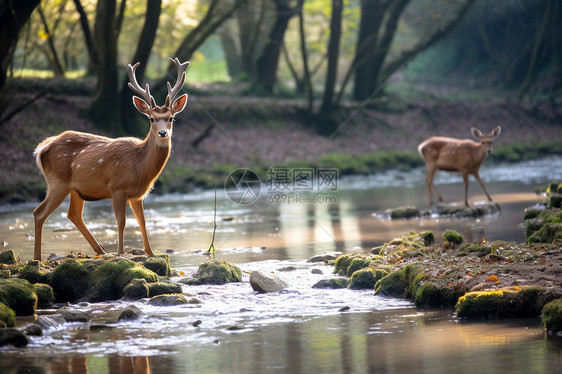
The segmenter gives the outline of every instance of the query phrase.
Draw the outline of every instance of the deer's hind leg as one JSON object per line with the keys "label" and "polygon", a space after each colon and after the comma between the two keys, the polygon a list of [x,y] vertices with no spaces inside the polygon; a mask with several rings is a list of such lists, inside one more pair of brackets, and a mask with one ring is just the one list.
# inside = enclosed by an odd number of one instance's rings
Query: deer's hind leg
{"label": "deer's hind leg", "polygon": [[67,216],[69,219],[77,228],[85,238],[97,254],[101,255],[105,253],[102,246],[98,243],[91,233],[85,225],[82,216],[84,204],[84,200],[80,197],[76,191],[72,191],[70,194],[70,203]]}
{"label": "deer's hind leg", "polygon": [[48,188],[46,197],[40,205],[33,211],[34,219],[35,231],[34,254],[34,259],[41,261],[41,252],[42,230],[45,221],[54,210],[59,207],[69,193],[67,189]]}
{"label": "deer's hind leg", "polygon": [[443,201],[441,196],[435,185],[433,184],[433,180],[437,169],[436,167],[432,167],[426,164],[426,168],[427,170],[425,179],[428,189],[428,190],[430,205],[431,207],[433,204],[433,200],[432,191],[434,191],[437,197],[439,202]]}

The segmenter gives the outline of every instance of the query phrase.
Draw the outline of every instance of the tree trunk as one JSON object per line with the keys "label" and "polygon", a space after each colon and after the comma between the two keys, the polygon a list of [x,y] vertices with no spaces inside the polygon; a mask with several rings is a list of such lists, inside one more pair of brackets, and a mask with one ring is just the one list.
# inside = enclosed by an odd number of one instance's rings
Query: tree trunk
{"label": "tree trunk", "polygon": [[86,47],[88,52],[89,60],[88,72],[93,73],[97,68],[99,64],[100,57],[94,41],[92,35],[87,15],[80,1],[81,0],[74,0],[75,5],[78,13],[80,17],[80,23],[84,36]]}
{"label": "tree trunk", "polygon": [[18,41],[19,33],[24,24],[27,22],[33,11],[39,4],[41,0],[30,0],[26,1],[16,0],[3,0],[0,9],[0,91],[5,86],[6,79],[8,68],[12,61],[13,52]]}
{"label": "tree trunk", "polygon": [[312,114],[313,108],[313,90],[311,76],[308,63],[308,58],[306,46],[306,41],[304,25],[304,18],[303,14],[302,7],[304,0],[299,0],[298,4],[297,6],[300,10],[298,14],[299,20],[299,27],[300,45],[303,62],[304,74],[303,79],[306,85],[307,91],[307,110],[309,114]]}
{"label": "tree trunk", "polygon": [[117,38],[118,34],[116,30],[116,0],[99,0],[97,5],[96,16],[96,23],[94,28],[97,47],[100,54],[100,63],[97,70],[97,84],[95,97],[89,109],[89,115],[95,126],[114,135],[121,135],[123,131],[119,118],[118,85],[117,56]]}
{"label": "tree trunk", "polygon": [[239,53],[236,46],[235,40],[228,29],[220,31],[219,35],[227,67],[227,71],[230,77],[233,78],[239,77],[243,70],[241,64],[241,57]]}
{"label": "tree trunk", "polygon": [[[131,60],[131,64],[141,62],[135,72],[137,80],[143,87],[144,77],[147,65],[157,32],[161,10],[162,0],[147,0],[147,4],[144,24],[140,34],[136,50]],[[120,108],[121,122],[123,129],[126,134],[141,136],[147,133],[145,116],[140,115],[132,103],[132,92],[128,87],[128,76],[122,81],[120,96]]]}
{"label": "tree trunk", "polygon": [[276,76],[280,53],[283,40],[290,19],[296,14],[295,9],[290,6],[290,1],[286,0],[274,0],[276,7],[277,13],[275,22],[271,30],[268,41],[261,55],[258,59],[256,65],[256,84],[264,89],[266,93],[273,93],[276,82]]}
{"label": "tree trunk", "polygon": [[382,68],[396,31],[400,17],[405,8],[411,0],[398,0],[392,4],[389,10],[389,14],[385,24],[385,28],[380,41],[376,49],[372,69],[372,75],[373,79],[369,88],[371,95],[374,93],[379,91],[382,87],[382,80],[380,80],[380,75]]}
{"label": "tree trunk", "polygon": [[266,2],[269,0],[258,0],[261,5],[258,12],[253,12],[258,6],[248,1],[236,12],[236,16],[238,24],[240,47],[240,58],[243,72],[246,74],[248,79],[251,80],[255,77],[255,71],[256,51],[259,37],[263,32],[265,14],[267,9]]}
{"label": "tree trunk", "polygon": [[343,8],[343,0],[332,0],[332,11],[330,25],[330,37],[328,47],[328,64],[323,97],[320,111],[327,114],[332,111],[333,107],[332,104],[334,95],[337,76],[339,53],[339,47],[341,35],[341,28]]}
{"label": "tree trunk", "polygon": [[354,61],[355,65],[354,69],[355,73],[353,95],[353,100],[365,100],[372,94],[376,79],[373,75],[373,68],[374,62],[379,30],[383,21],[386,9],[390,2],[385,0],[361,0],[361,12],[359,32]]}

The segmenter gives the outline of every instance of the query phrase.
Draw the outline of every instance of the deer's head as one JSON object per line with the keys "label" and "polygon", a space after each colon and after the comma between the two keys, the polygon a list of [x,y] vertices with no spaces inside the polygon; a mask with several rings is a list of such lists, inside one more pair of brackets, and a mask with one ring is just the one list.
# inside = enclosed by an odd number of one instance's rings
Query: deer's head
{"label": "deer's head", "polygon": [[501,132],[501,127],[497,126],[491,133],[484,134],[479,130],[474,127],[471,127],[471,133],[476,139],[481,141],[482,144],[487,155],[491,154],[493,151],[493,144],[495,139]]}
{"label": "deer's head", "polygon": [[181,89],[185,81],[186,74],[185,71],[190,62],[181,63],[177,58],[173,59],[169,59],[175,64],[178,74],[173,89],[168,81],[167,83],[168,93],[164,106],[157,106],[154,99],[151,95],[148,82],[143,90],[136,80],[135,71],[139,64],[138,61],[133,67],[129,64],[127,68],[130,82],[128,84],[131,89],[143,97],[133,96],[133,103],[137,110],[149,118],[151,127],[150,131],[154,134],[157,142],[159,146],[168,146],[172,134],[173,126],[174,116],[185,108],[188,96],[186,93],[175,100],[175,97]]}

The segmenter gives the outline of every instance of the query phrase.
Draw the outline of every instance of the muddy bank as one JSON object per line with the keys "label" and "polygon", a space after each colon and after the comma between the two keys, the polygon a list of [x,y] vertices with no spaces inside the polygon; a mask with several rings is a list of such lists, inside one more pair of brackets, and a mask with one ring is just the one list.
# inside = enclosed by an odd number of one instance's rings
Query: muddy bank
{"label": "muddy bank", "polygon": [[[309,165],[341,168],[341,173],[371,173],[386,168],[412,167],[422,164],[416,152],[417,145],[431,135],[443,135],[469,139],[469,127],[474,126],[486,131],[501,123],[503,130],[496,142],[496,155],[485,162],[493,162],[494,158],[515,161],[524,158],[562,151],[552,144],[552,140],[562,138],[562,127],[556,122],[557,114],[545,109],[518,102],[453,102],[430,99],[413,103],[397,103],[376,109],[349,103],[336,115],[341,127],[334,136],[327,137],[316,134],[305,112],[303,103],[295,100],[262,99],[242,97],[198,97],[192,94],[185,113],[178,117],[174,128],[173,151],[170,160],[161,177],[155,192],[185,192],[197,187],[207,187],[223,182],[226,175],[237,167],[265,168],[278,165]],[[3,125],[0,135],[0,156],[3,161],[0,167],[0,203],[34,200],[40,200],[44,193],[44,182],[32,155],[33,149],[43,139],[69,129],[102,134],[80,115],[89,106],[89,98],[82,96],[69,96],[48,94]],[[192,142],[212,126],[210,134],[195,147]],[[525,145],[504,149],[500,148],[516,144]],[[371,156],[383,152],[381,157]]]}

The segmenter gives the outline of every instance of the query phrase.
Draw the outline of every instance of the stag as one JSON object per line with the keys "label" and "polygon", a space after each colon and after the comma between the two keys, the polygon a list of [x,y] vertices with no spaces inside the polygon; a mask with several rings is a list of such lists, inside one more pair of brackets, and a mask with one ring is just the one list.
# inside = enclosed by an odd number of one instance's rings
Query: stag
{"label": "stag", "polygon": [[445,137],[432,137],[421,143],[418,147],[418,151],[425,163],[426,167],[426,175],[425,179],[428,189],[430,206],[433,205],[432,190],[435,191],[439,201],[442,202],[441,196],[433,183],[434,176],[437,170],[460,172],[463,178],[465,194],[465,206],[469,207],[468,200],[468,176],[473,175],[480,185],[490,202],[492,200],[479,176],[479,171],[480,167],[487,156],[492,153],[494,140],[501,133],[501,127],[497,126],[491,133],[484,134],[478,129],[471,127],[471,133],[479,142],[468,139],[460,139]]}
{"label": "stag", "polygon": [[125,209],[128,202],[139,225],[142,236],[144,249],[147,256],[154,256],[147,234],[144,215],[143,200],[151,190],[170,156],[172,130],[175,115],[183,111],[187,102],[187,93],[175,99],[183,86],[186,75],[185,71],[190,62],[182,63],[177,58],[169,60],[175,64],[177,71],[177,78],[173,88],[168,81],[168,92],[164,106],[157,106],[147,83],[144,89],[138,84],[135,74],[138,62],[134,66],[128,65],[129,87],[142,97],[133,96],[133,104],[139,112],[147,116],[150,122],[150,131],[144,140],[129,137],[111,138],[73,131],[67,131],[44,140],[38,145],[34,152],[38,166],[44,176],[47,186],[46,198],[34,211],[35,232],[34,258],[41,261],[41,245],[43,224],[48,217],[65,199],[70,193],[70,202],[67,216],[78,229],[98,255],[105,254],[104,249],[96,240],[85,225],[82,216],[85,201],[93,201],[111,198],[118,229],[118,254],[123,254],[124,245],[123,238],[126,219]]}

